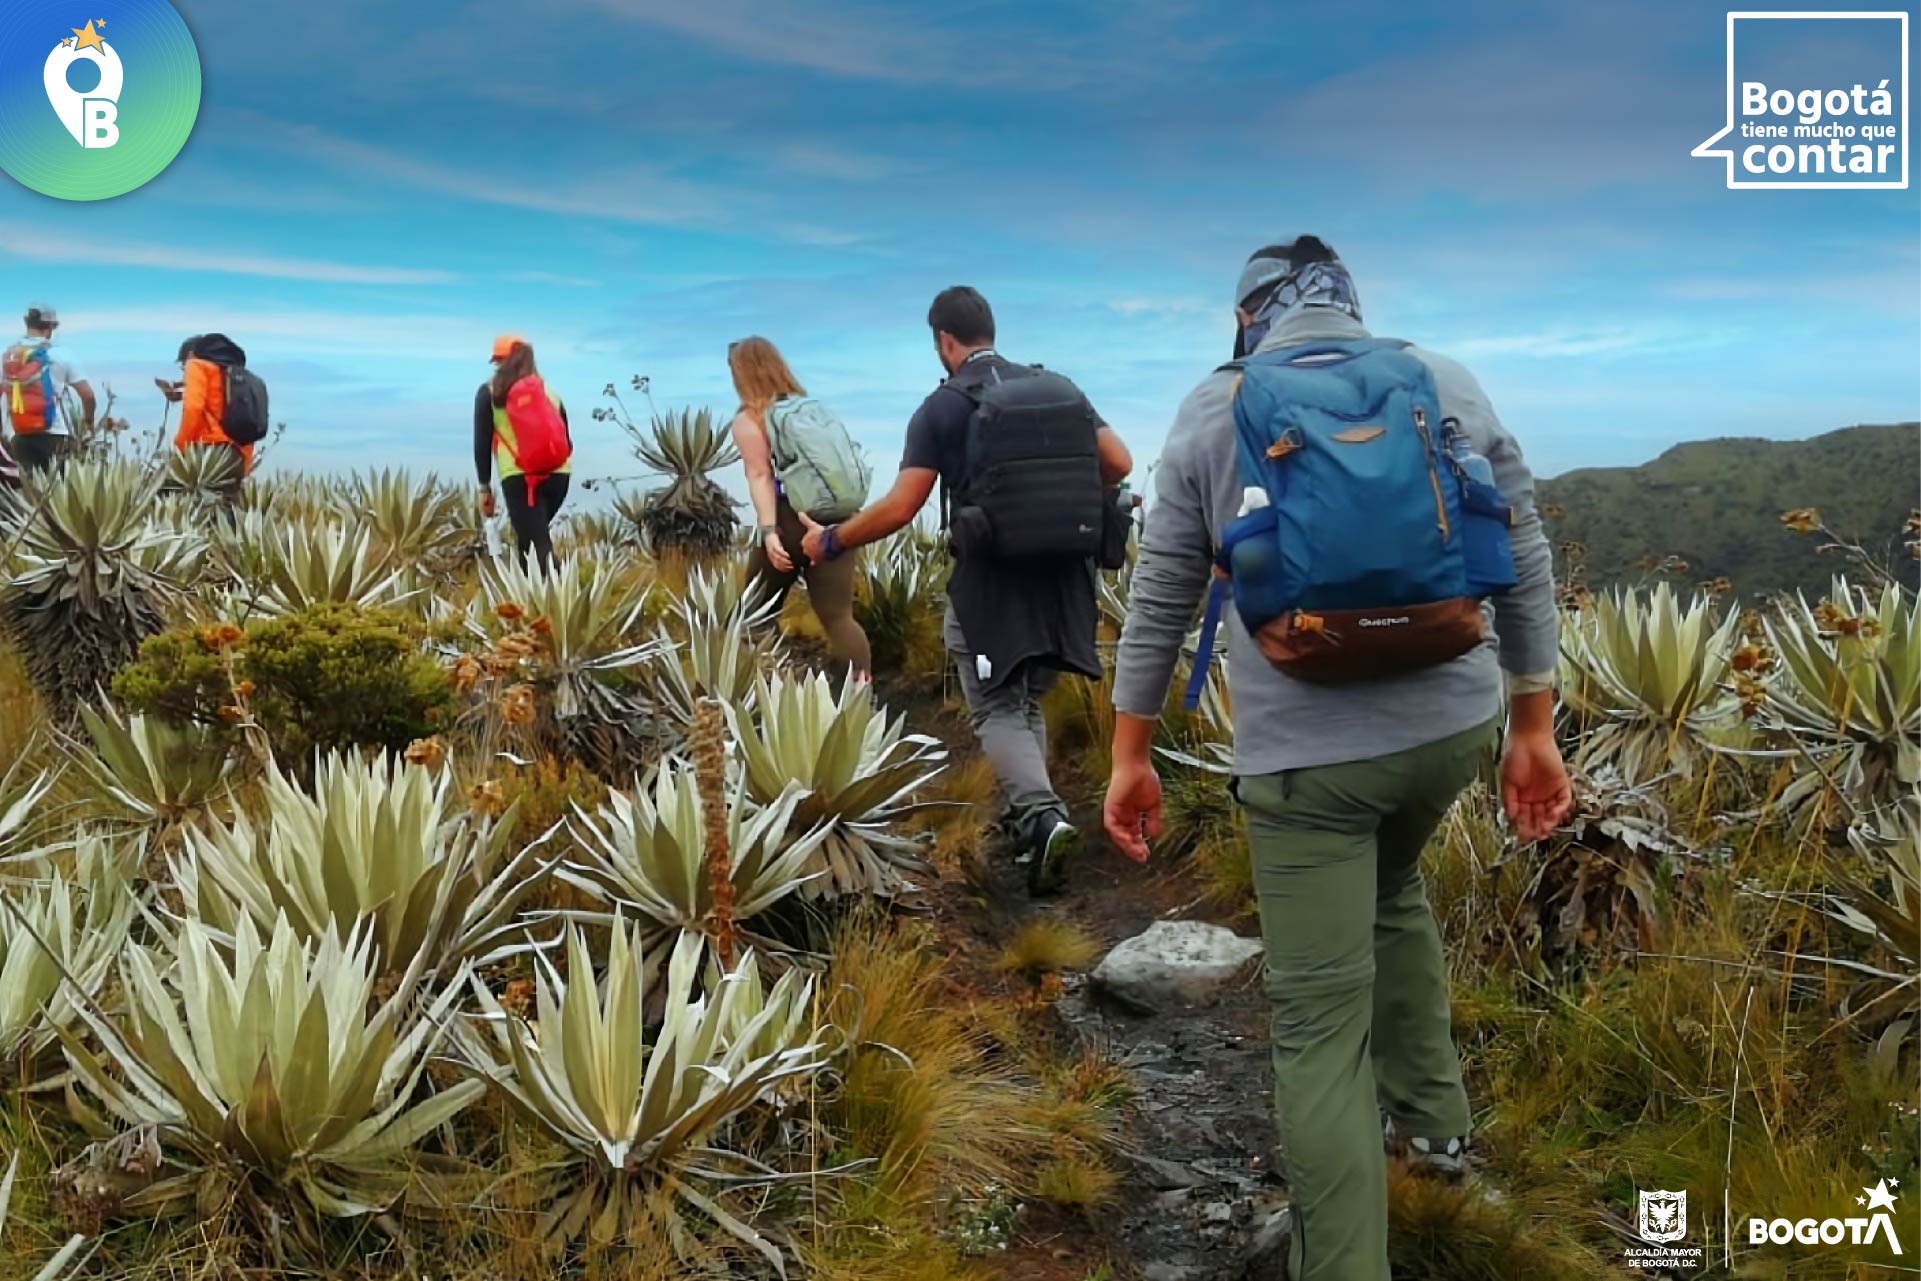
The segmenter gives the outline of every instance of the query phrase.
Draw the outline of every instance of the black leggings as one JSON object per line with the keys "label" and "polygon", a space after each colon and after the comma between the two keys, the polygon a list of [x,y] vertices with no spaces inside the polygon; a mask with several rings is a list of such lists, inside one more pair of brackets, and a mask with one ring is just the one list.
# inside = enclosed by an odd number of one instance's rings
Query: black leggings
{"label": "black leggings", "polygon": [[72,442],[69,436],[60,433],[42,432],[38,433],[15,434],[12,441],[12,453],[22,472],[43,472],[53,470],[70,456]]}
{"label": "black leggings", "polygon": [[570,477],[564,473],[541,479],[533,503],[529,503],[527,481],[523,476],[504,477],[501,483],[506,513],[515,534],[519,562],[524,569],[530,549],[543,570],[551,570],[553,557],[551,523],[561,508],[568,493]]}

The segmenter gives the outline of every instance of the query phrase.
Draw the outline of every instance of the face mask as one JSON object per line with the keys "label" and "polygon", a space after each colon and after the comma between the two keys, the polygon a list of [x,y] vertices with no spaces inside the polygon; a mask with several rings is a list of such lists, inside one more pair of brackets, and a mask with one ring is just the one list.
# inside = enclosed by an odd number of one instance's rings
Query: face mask
{"label": "face mask", "polygon": [[1253,353],[1264,339],[1271,325],[1271,319],[1258,319],[1248,325],[1237,329],[1234,359],[1242,359]]}

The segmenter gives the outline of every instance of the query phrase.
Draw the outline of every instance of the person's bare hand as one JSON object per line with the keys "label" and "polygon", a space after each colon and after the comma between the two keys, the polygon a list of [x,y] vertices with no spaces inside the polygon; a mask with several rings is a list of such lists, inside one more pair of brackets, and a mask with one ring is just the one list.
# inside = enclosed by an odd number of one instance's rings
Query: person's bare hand
{"label": "person's bare hand", "polygon": [[1149,842],[1159,837],[1163,829],[1161,782],[1150,762],[1117,760],[1114,765],[1103,809],[1104,826],[1113,845],[1130,860],[1144,864],[1150,856]]}
{"label": "person's bare hand", "polygon": [[765,535],[763,545],[770,564],[780,573],[789,573],[793,568],[793,562],[777,530],[770,530]]}
{"label": "person's bare hand", "polygon": [[825,529],[804,512],[797,513],[805,532],[802,544],[802,553],[813,564],[823,564],[827,559],[825,552]]}
{"label": "person's bare hand", "polygon": [[494,491],[489,487],[480,489],[478,497],[480,514],[485,519],[492,519],[496,513],[496,501]]}
{"label": "person's bare hand", "polygon": [[1522,842],[1544,840],[1565,821],[1573,805],[1567,769],[1552,733],[1535,733],[1510,738],[1502,766],[1502,793],[1505,810]]}

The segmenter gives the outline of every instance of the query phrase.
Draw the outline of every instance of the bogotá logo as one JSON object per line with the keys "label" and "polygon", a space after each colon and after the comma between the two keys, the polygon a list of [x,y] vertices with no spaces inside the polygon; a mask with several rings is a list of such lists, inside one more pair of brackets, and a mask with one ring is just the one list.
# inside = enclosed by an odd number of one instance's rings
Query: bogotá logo
{"label": "bogot\u00e1 logo", "polygon": [[202,77],[197,50],[184,21],[166,0],[53,0],[47,3],[7,4],[0,13],[0,168],[22,184],[47,195],[68,200],[100,200],[132,192],[165,170],[185,145],[198,114]]}

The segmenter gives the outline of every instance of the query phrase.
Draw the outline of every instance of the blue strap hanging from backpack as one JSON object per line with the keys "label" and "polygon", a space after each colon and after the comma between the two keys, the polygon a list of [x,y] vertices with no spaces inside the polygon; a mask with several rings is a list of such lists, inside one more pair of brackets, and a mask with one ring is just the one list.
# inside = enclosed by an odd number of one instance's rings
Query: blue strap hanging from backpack
{"label": "blue strap hanging from backpack", "polygon": [[1203,617],[1198,648],[1183,701],[1184,708],[1190,712],[1198,709],[1205,687],[1208,673],[1214,654],[1218,628],[1231,593],[1231,585],[1226,578],[1216,576],[1211,584]]}

